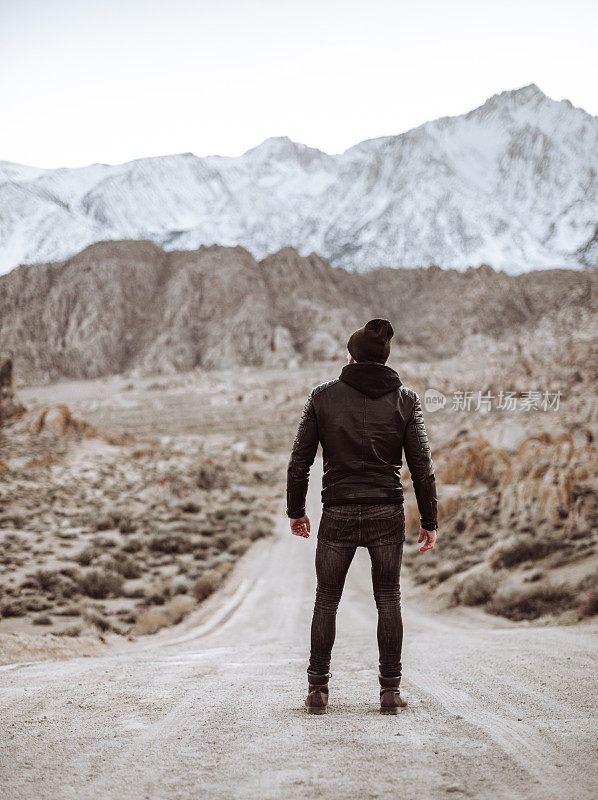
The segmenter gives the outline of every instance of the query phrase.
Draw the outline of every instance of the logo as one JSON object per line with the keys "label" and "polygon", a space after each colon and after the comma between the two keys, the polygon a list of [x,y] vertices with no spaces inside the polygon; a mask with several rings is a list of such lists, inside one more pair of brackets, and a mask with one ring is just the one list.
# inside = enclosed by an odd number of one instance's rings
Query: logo
{"label": "logo", "polygon": [[424,395],[424,407],[426,411],[432,413],[445,407],[447,400],[446,396],[441,392],[432,388],[426,388]]}

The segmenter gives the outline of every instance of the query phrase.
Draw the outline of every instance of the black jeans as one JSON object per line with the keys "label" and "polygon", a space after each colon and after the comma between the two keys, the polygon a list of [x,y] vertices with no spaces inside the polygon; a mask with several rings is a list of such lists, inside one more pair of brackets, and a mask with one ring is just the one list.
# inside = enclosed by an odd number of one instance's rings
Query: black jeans
{"label": "black jeans", "polygon": [[403,630],[400,602],[400,572],[405,534],[405,520],[403,504],[363,503],[331,506],[324,506],[318,531],[315,560],[317,584],[311,631],[311,650],[308,671],[309,675],[324,676],[328,674],[336,630],[336,615],[348,570],[358,545],[367,547],[370,555],[373,591],[378,613],[377,637],[379,652],[379,675],[400,679]]}

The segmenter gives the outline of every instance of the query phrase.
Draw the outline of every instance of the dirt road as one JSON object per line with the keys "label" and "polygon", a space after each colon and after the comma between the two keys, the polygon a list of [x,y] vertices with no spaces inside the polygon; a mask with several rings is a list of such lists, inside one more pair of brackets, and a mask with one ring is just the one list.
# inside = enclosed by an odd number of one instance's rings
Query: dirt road
{"label": "dirt road", "polygon": [[276,538],[259,541],[237,565],[225,587],[177,629],[104,656],[11,666],[0,669],[1,733],[0,762],[0,797],[15,800],[23,798],[200,798],[439,798],[447,797],[569,799],[594,798],[598,793],[595,716],[597,625],[589,621],[576,627],[527,627],[464,609],[438,612],[415,597],[405,577],[403,582],[405,635],[403,693],[411,705],[398,717],[379,715],[374,607],[367,551],[360,549],[353,563],[339,612],[331,681],[330,714],[308,717],[304,709],[309,630],[315,584],[313,561],[320,502],[321,462],[314,465],[308,503],[313,535],[308,540],[291,537],[282,510]]}

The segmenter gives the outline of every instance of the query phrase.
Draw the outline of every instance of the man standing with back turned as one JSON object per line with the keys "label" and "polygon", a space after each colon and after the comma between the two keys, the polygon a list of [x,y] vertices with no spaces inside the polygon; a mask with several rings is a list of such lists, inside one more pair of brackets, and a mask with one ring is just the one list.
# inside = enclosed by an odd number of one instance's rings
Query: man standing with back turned
{"label": "man standing with back turned", "polygon": [[403,385],[397,372],[386,364],[394,331],[388,319],[372,319],[349,337],[347,361],[339,377],[312,388],[305,404],[293,444],[287,472],[287,510],[292,534],[308,538],[311,524],[304,512],[309,474],[320,441],[323,455],[322,508],[315,558],[317,585],[311,632],[311,649],[308,669],[308,693],[305,705],[308,712],[321,714],[327,712],[329,669],[336,628],[336,615],[346,576],[357,546],[367,546],[371,560],[373,590],[378,613],[377,635],[379,651],[380,712],[394,714],[408,703],[400,696],[401,658],[403,631],[400,602],[400,570],[406,530],[400,474],[403,449],[413,483],[420,516],[420,553],[433,548],[436,542],[437,500],[434,469],[418,394]]}

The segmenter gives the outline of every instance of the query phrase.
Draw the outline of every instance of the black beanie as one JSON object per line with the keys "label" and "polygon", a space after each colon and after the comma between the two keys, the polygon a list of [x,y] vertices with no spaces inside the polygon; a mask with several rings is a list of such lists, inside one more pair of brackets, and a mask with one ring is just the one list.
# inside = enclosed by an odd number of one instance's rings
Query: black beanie
{"label": "black beanie", "polygon": [[366,323],[364,327],[359,329],[352,334],[348,341],[347,348],[349,352],[356,361],[376,361],[384,364],[390,355],[390,342],[394,334],[393,328],[389,320],[377,318]]}

